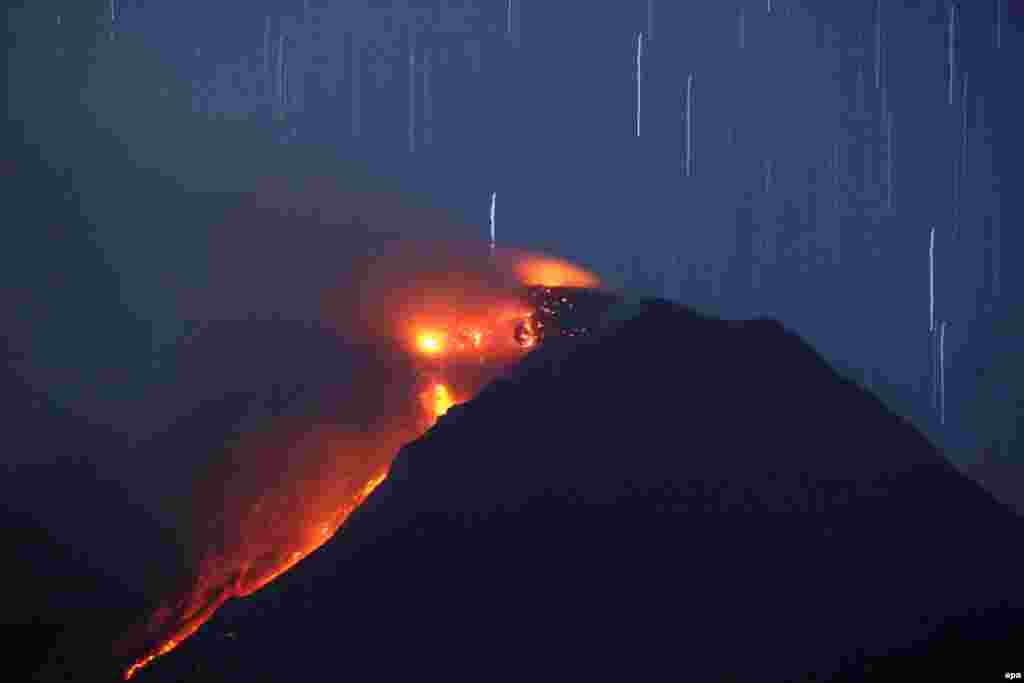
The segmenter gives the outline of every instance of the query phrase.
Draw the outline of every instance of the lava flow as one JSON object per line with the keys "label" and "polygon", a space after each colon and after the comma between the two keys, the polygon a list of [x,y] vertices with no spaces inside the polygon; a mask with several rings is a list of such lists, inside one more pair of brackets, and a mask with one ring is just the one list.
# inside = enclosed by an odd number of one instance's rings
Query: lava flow
{"label": "lava flow", "polygon": [[[250,595],[283,574],[326,542],[387,475],[392,459],[401,447],[426,431],[457,402],[471,397],[540,342],[551,321],[552,287],[596,287],[597,276],[562,260],[516,254],[501,281],[499,263],[465,265],[455,261],[425,268],[409,265],[423,262],[422,250],[389,266],[385,257],[378,257],[359,272],[359,309],[346,316],[346,330],[361,323],[365,328],[351,332],[377,345],[374,357],[381,367],[353,380],[354,394],[362,387],[383,397],[377,402],[358,394],[339,413],[357,409],[375,413],[354,427],[327,418],[311,425],[308,417],[274,422],[273,428],[254,430],[240,437],[201,479],[196,489],[190,541],[195,551],[192,572],[175,592],[115,644],[115,654],[126,662],[125,680],[190,637],[230,598]],[[408,379],[397,369],[404,361],[414,368]]]}

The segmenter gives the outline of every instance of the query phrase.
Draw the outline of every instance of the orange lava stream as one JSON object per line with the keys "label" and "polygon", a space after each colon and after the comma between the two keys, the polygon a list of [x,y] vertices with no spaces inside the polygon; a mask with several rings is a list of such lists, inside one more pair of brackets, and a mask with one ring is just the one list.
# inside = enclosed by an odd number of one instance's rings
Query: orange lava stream
{"label": "orange lava stream", "polygon": [[[288,571],[328,540],[355,509],[386,479],[388,473],[386,469],[366,482],[347,506],[336,513],[337,523],[332,527],[325,525],[320,529],[319,538],[314,538],[303,548],[293,552],[269,573],[248,584],[243,583],[244,571],[240,572],[235,581],[219,589],[211,600],[202,601],[203,583],[199,582],[184,602],[189,606],[179,619],[172,635],[164,637],[163,642],[135,661],[124,671],[123,680],[129,680],[140,670],[155,659],[172,651],[191,636],[229,599],[235,597],[246,597],[258,591]],[[173,607],[165,605],[154,613],[150,621],[158,624],[173,615]],[[216,574],[212,567],[222,562],[223,558],[218,557],[207,562],[211,570],[198,572],[202,578]]]}

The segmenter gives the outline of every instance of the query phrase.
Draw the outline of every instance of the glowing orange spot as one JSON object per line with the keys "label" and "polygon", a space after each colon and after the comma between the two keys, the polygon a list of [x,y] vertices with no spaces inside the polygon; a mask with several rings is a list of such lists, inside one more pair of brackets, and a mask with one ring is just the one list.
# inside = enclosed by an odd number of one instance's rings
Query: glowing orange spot
{"label": "glowing orange spot", "polygon": [[426,331],[417,334],[417,348],[422,352],[429,355],[436,355],[444,351],[444,339],[441,333],[433,331]]}
{"label": "glowing orange spot", "polygon": [[433,388],[432,392],[433,408],[434,417],[438,418],[445,414],[451,406],[455,403],[447,387],[442,384],[436,384]]}
{"label": "glowing orange spot", "polygon": [[547,257],[528,257],[516,263],[514,269],[517,278],[525,284],[531,286],[536,285],[548,287],[600,287],[600,280],[596,275],[578,266],[563,260]]}

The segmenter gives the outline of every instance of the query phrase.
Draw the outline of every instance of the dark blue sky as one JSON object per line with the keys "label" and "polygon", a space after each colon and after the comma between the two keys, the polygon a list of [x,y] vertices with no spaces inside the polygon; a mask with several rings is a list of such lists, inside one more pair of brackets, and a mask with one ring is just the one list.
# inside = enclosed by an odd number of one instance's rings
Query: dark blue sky
{"label": "dark blue sky", "polygon": [[[588,265],[616,285],[624,282],[726,317],[775,316],[810,340],[832,362],[866,382],[963,463],[995,443],[1013,444],[1024,409],[1020,277],[1012,257],[1021,250],[1019,65],[1024,63],[1021,4],[1015,0],[962,3],[954,22],[952,105],[950,99],[949,2],[786,0],[547,2],[512,0],[492,0],[461,3],[140,1],[102,2],[46,0],[9,13],[8,133],[21,188],[9,201],[12,231],[2,262],[17,303],[7,333],[26,377],[78,412],[128,431],[144,432],[167,418],[161,392],[173,379],[162,363],[191,318],[280,314],[306,318],[318,288],[330,281],[347,247],[309,223],[333,224],[359,212],[374,229],[421,237],[486,236],[490,192],[496,192],[498,242],[553,252]],[[930,400],[939,335],[929,335],[929,234],[935,227],[935,316],[945,322],[945,425],[940,425]],[[347,192],[379,192],[410,211],[348,210],[325,191],[303,192],[308,177],[330,178]],[[275,207],[280,217],[244,225],[225,212],[252,205]],[[691,176],[686,176],[686,86],[691,75]],[[176,294],[183,287],[208,293],[218,304],[208,309]],[[636,49],[641,31],[640,135],[637,131]],[[290,202],[316,219],[294,217],[282,208]],[[229,296],[216,282],[234,282]]]}

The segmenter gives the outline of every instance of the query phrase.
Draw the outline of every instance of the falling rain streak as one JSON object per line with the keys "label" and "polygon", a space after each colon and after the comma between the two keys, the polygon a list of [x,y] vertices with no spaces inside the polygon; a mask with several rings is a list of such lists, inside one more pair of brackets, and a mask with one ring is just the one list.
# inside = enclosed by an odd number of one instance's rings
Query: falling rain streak
{"label": "falling rain streak", "polygon": [[881,89],[882,63],[882,34],[881,11],[881,0],[876,0],[875,42],[875,81],[876,89]]}
{"label": "falling rain streak", "polygon": [[738,47],[741,49],[745,48],[746,40],[746,31],[745,12],[743,8],[739,9],[738,22]]}
{"label": "falling rain streak", "polygon": [[969,111],[968,104],[969,72],[965,71],[963,77],[962,103],[961,120],[962,125],[961,172],[962,181],[966,181],[968,166],[968,123]]}
{"label": "falling rain streak", "polygon": [[955,67],[956,67],[955,58],[956,30],[957,5],[951,2],[949,12],[948,43],[948,102],[951,106],[954,101]]}
{"label": "falling rain streak", "polygon": [[940,424],[945,425],[945,407],[946,399],[945,376],[945,347],[944,342],[947,323],[944,319],[939,326],[939,390],[940,412]]}
{"label": "falling rain streak", "polygon": [[641,31],[637,36],[636,67],[636,137],[640,137],[640,117],[641,95],[641,64],[643,41],[643,34]]}
{"label": "falling rain streak", "polygon": [[351,66],[352,70],[351,77],[351,133],[353,137],[359,137],[361,130],[361,110],[360,101],[361,89],[360,84],[361,68],[361,51],[357,36],[353,31],[350,35],[352,53]]}
{"label": "falling rain streak", "polygon": [[278,36],[277,61],[277,95],[280,106],[283,109],[285,103],[284,98],[284,34],[282,30]]}
{"label": "falling rain streak", "polygon": [[693,157],[692,144],[693,96],[693,86],[694,78],[692,72],[687,79],[685,110],[685,172],[687,177],[692,176],[692,165]]}
{"label": "falling rain streak", "polygon": [[424,51],[422,70],[423,82],[423,121],[427,124],[423,130],[423,145],[429,145],[432,143],[432,130],[431,125],[433,114],[433,108],[430,78],[431,72],[431,50]]}
{"label": "falling rain streak", "polygon": [[265,18],[264,43],[264,64],[266,89],[265,92],[268,99],[272,97],[271,86],[272,82],[271,67],[272,62],[271,57],[271,18],[268,14]]}
{"label": "falling rain streak", "polygon": [[888,190],[887,199],[888,210],[893,210],[894,184],[893,180],[894,170],[894,164],[893,123],[893,114],[890,109],[887,113],[887,143],[888,147],[887,160],[887,186]]}
{"label": "falling rain streak", "polygon": [[935,328],[934,319],[935,302],[934,291],[934,275],[935,271],[934,264],[935,240],[935,229],[933,226],[930,231],[929,250],[929,332],[933,333]]}
{"label": "falling rain streak", "polygon": [[995,45],[997,49],[1001,49],[1002,45],[1002,36],[1003,10],[1003,0],[994,0],[995,4]]}
{"label": "falling rain streak", "polygon": [[408,91],[409,105],[408,138],[409,153],[415,153],[415,104],[416,100],[415,91],[416,74],[415,51],[415,43],[410,38],[409,67],[409,93]]}
{"label": "falling rain streak", "polygon": [[838,142],[833,145],[832,165],[833,169],[834,189],[834,194],[833,207],[837,212],[839,208],[840,194],[841,190],[840,179],[840,147]]}
{"label": "falling rain streak", "polygon": [[489,244],[491,256],[493,257],[496,241],[496,228],[495,224],[496,206],[496,192],[492,192],[491,196],[489,217],[490,235],[490,240]]}

